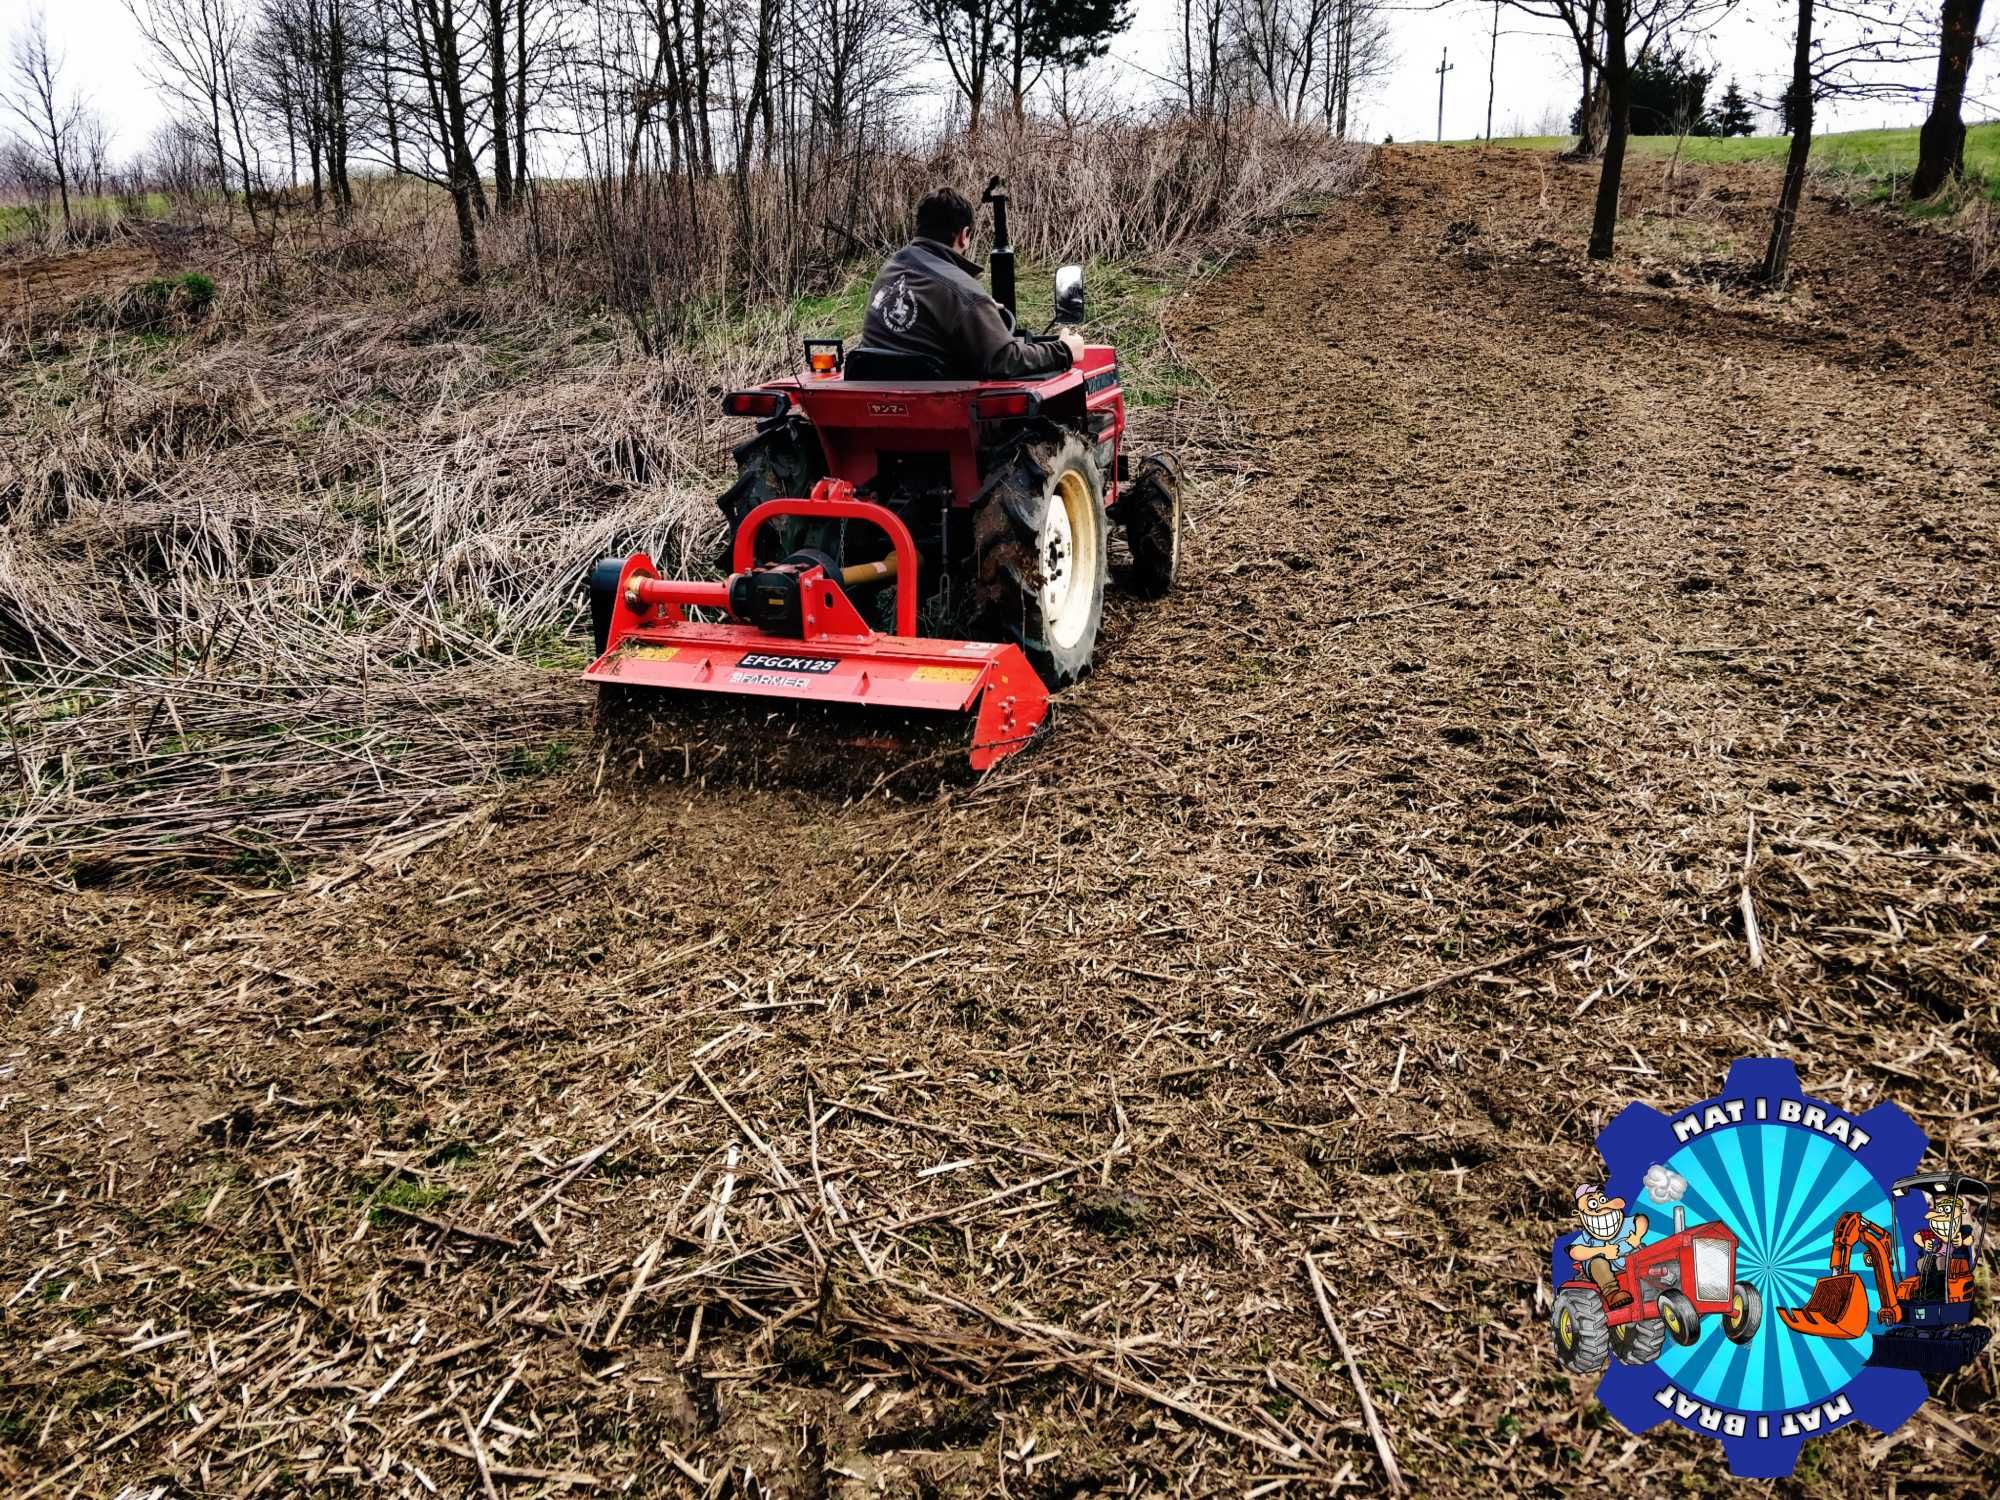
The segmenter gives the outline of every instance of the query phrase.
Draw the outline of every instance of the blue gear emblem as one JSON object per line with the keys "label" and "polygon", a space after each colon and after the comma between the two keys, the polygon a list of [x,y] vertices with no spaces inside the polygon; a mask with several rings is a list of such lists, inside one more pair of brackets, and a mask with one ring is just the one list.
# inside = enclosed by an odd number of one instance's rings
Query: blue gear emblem
{"label": "blue gear emblem", "polygon": [[1858,1421],[1886,1434],[1908,1420],[1929,1394],[1922,1374],[1869,1358],[1879,1337],[1879,1294],[1866,1274],[1868,1331],[1830,1338],[1795,1332],[1802,1307],[1832,1305],[1818,1288],[1829,1272],[1836,1227],[1857,1214],[1906,1242],[1924,1226],[1922,1198],[1896,1194],[1895,1183],[1917,1170],[1928,1137],[1898,1106],[1884,1101],[1857,1117],[1804,1094],[1791,1061],[1747,1058],[1732,1065],[1721,1094],[1671,1115],[1635,1102],[1604,1127],[1595,1143],[1608,1171],[1602,1196],[1625,1200],[1628,1227],[1644,1214],[1646,1229],[1597,1284],[1568,1252],[1584,1231],[1574,1228],[1557,1239],[1550,1264],[1555,1297],[1550,1322],[1558,1356],[1571,1371],[1603,1370],[1596,1397],[1623,1427],[1636,1436],[1667,1420],[1721,1441],[1732,1473],[1747,1479],[1790,1475],[1806,1440]]}

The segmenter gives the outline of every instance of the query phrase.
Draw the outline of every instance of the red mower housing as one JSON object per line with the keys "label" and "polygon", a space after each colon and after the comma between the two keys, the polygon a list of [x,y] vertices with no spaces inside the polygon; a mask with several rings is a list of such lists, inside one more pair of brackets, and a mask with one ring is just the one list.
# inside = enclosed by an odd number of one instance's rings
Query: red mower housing
{"label": "red mower housing", "polygon": [[[769,501],[747,515],[734,540],[735,570],[726,582],[666,581],[645,553],[625,558],[612,586],[601,654],[584,675],[598,684],[975,715],[969,759],[977,771],[1024,747],[1048,717],[1049,693],[1020,650],[1009,644],[921,638],[916,634],[918,558],[909,530],[891,510],[855,498],[850,484],[829,478],[806,499]],[[894,545],[891,563],[859,564],[837,576],[822,562],[796,561],[760,569],[751,567],[756,536],[765,524],[782,516],[862,520],[880,526]],[[850,583],[893,578],[897,591],[895,633],[877,631],[862,617],[846,591]],[[690,621],[688,608],[709,608],[740,616],[730,624]]]}

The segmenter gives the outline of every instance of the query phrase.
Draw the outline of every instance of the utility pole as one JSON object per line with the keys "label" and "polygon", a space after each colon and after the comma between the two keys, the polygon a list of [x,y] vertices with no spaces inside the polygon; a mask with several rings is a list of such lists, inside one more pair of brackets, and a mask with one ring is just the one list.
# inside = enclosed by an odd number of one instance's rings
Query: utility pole
{"label": "utility pole", "polygon": [[1486,127],[1485,136],[1486,142],[1490,145],[1493,138],[1493,128],[1492,124],[1495,89],[1498,26],[1500,14],[1501,0],[1494,0],[1494,10],[1492,34],[1489,53],[1489,91],[1486,118]]}
{"label": "utility pole", "polygon": [[1444,100],[1445,74],[1455,69],[1448,62],[1448,46],[1443,51],[1439,69],[1436,70],[1439,77],[1439,91],[1437,125],[1437,142],[1442,143],[1442,120]]}

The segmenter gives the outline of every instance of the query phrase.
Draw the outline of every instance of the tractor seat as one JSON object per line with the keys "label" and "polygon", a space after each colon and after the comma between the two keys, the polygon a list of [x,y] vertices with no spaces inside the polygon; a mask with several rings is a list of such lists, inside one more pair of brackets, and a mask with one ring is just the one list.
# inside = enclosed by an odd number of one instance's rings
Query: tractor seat
{"label": "tractor seat", "polygon": [[930,355],[862,346],[849,351],[845,357],[844,376],[848,380],[895,382],[940,382],[952,379],[938,359]]}

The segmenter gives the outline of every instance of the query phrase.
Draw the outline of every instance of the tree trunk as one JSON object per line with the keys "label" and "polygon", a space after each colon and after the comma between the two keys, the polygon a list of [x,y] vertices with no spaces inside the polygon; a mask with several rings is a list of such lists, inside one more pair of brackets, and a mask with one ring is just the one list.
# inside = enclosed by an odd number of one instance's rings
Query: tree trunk
{"label": "tree trunk", "polygon": [[707,11],[706,0],[694,0],[692,11],[694,58],[694,82],[692,105],[695,113],[701,152],[701,170],[704,176],[714,176],[715,162],[709,105],[712,59],[708,41]]}
{"label": "tree trunk", "polygon": [[348,171],[348,158],[350,141],[346,88],[347,40],[342,0],[334,0],[329,9],[329,42],[326,78],[326,152],[328,175],[338,218],[344,224],[352,208],[353,194]]}
{"label": "tree trunk", "polygon": [[528,177],[527,146],[527,70],[526,19],[529,0],[515,0],[514,103],[514,120],[512,138],[514,157],[513,188],[518,197],[526,192]]}
{"label": "tree trunk", "polygon": [[1781,283],[1786,275],[1798,207],[1802,197],[1812,137],[1814,107],[1811,62],[1813,0],[1798,0],[1798,16],[1792,85],[1792,134],[1781,195],[1761,272],[1766,282]]}
{"label": "tree trunk", "polygon": [[1572,160],[1587,160],[1600,156],[1610,136],[1612,108],[1608,88],[1602,70],[1593,69],[1592,83],[1585,91],[1579,121],[1578,141],[1568,154]]}
{"label": "tree trunk", "polygon": [[391,156],[392,174],[397,176],[404,175],[397,113],[390,89],[390,79],[387,50],[385,46],[381,74],[381,96]]}
{"label": "tree trunk", "polygon": [[508,72],[506,63],[507,33],[504,0],[487,0],[487,9],[493,127],[494,196],[497,208],[503,214],[511,210],[513,202],[509,132]]}
{"label": "tree trunk", "polygon": [[1613,255],[1622,174],[1629,131],[1631,76],[1626,52],[1627,0],[1606,0],[1604,15],[1605,64],[1602,79],[1608,107],[1608,132],[1603,155],[1588,253],[1591,259],[1608,260]]}
{"label": "tree trunk", "polygon": [[1963,174],[1966,131],[1961,114],[1982,8],[1982,0],[1944,0],[1940,21],[1940,52],[1933,104],[1920,133],[1920,158],[1911,186],[1912,196],[1926,199]]}
{"label": "tree trunk", "polygon": [[755,266],[753,217],[749,188],[749,182],[756,132],[769,86],[772,49],[777,18],[777,0],[759,0],[756,45],[750,89],[742,110],[740,136],[737,142],[734,175],[739,221],[738,252],[743,258],[743,271],[748,272]]}
{"label": "tree trunk", "polygon": [[459,240],[459,276],[468,285],[476,283],[481,275],[474,203],[484,217],[484,194],[479,192],[477,172],[464,135],[465,115],[460,57],[452,0],[417,0],[419,59],[432,102],[441,148],[444,154]]}

